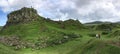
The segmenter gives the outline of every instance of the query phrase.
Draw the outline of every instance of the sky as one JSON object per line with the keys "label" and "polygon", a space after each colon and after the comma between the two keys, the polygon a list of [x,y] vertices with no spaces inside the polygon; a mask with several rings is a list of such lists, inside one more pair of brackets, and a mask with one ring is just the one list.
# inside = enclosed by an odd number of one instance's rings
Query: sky
{"label": "sky", "polygon": [[13,11],[17,10],[23,7],[31,7],[31,6],[35,9],[37,10],[39,15],[45,17],[45,18],[49,18],[53,20],[62,20],[73,19],[77,19],[81,22],[83,23],[95,21],[106,21],[115,22],[120,21],[120,0],[0,0],[0,26],[2,26],[6,24],[7,18],[7,14],[8,14]]}

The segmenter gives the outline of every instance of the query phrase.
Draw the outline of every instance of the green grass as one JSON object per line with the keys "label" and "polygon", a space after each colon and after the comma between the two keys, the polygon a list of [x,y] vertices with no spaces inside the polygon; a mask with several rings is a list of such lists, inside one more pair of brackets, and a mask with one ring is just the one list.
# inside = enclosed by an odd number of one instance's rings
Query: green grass
{"label": "green grass", "polygon": [[[74,30],[70,29],[72,30],[66,30],[58,28],[57,26],[53,24],[54,25],[52,25],[48,23],[45,24],[47,25],[42,25],[38,23],[40,22],[37,22],[29,24],[24,24],[11,26],[7,29],[5,30],[7,31],[5,31],[4,30],[5,34],[10,35],[15,35],[17,34],[21,36],[22,38],[23,39],[28,40],[28,39],[34,42],[36,42],[36,38],[37,39],[40,37],[53,37],[53,39],[58,39],[56,38],[60,39],[61,35],[62,37],[61,32],[65,33],[69,33],[73,32],[73,33],[82,35],[84,37],[80,37],[71,41],[69,41],[65,43],[58,45],[51,46],[44,48],[43,48],[39,50],[32,50],[31,48],[23,49],[16,51],[8,46],[0,45],[0,46],[4,48],[0,49],[2,50],[0,51],[5,50],[7,49],[8,50],[10,49],[11,51],[7,53],[4,52],[4,51],[1,53],[8,54],[8,53],[15,54],[17,51],[17,54],[114,54],[112,53],[117,54],[119,54],[120,48],[111,44],[107,43],[108,40],[114,40],[114,39],[106,37],[108,35],[102,35],[102,38],[101,39],[97,39],[94,37],[89,36],[88,34],[92,34],[93,33],[95,34],[103,31],[99,31],[88,29]],[[12,32],[16,32],[14,31],[18,30],[17,32],[13,34]],[[6,32],[10,32],[8,33],[7,34]],[[44,29],[39,29],[42,28]],[[4,33],[2,34],[3,35],[4,35]],[[41,33],[38,33],[39,32]]]}
{"label": "green grass", "polygon": [[75,49],[69,53],[67,54],[120,54],[120,48],[116,46],[114,46],[110,44],[104,42],[104,40],[98,40],[94,39],[96,40],[92,39],[92,41],[91,41],[88,43],[87,43],[81,47],[82,46],[79,46]]}
{"label": "green grass", "polygon": [[[28,53],[35,54],[39,53],[37,54],[66,54],[70,52],[74,49],[78,47],[76,46],[81,46],[85,44],[89,39],[90,39],[92,38],[86,37],[82,37],[84,38],[78,38],[72,41],[70,41],[66,43],[59,45],[54,46],[45,48],[43,49],[33,51],[30,49],[23,49],[21,54],[27,54]],[[85,38],[89,38],[87,39]],[[32,52],[31,53],[31,51],[32,51]]]}
{"label": "green grass", "polygon": [[0,30],[1,30],[3,26],[0,26]]}
{"label": "green grass", "polygon": [[0,44],[0,54],[17,54],[17,51],[14,50],[10,47],[8,47],[2,44]]}
{"label": "green grass", "polygon": [[[101,31],[97,31],[91,32],[87,30],[83,30],[79,31],[70,31],[75,33],[79,34],[78,33],[82,35],[83,37],[82,38],[78,38],[68,42],[58,45],[48,47],[38,50],[33,50],[28,48],[26,49],[22,49],[17,51],[17,54],[114,54],[112,53],[116,54],[119,54],[120,52],[120,48],[116,46],[106,43],[105,41],[109,40],[113,40],[111,38],[103,37],[100,39],[96,39],[95,37],[91,37],[88,35],[87,34],[96,32],[100,32]],[[54,30],[68,32],[63,30],[62,30],[49,26],[48,27],[52,29],[50,30]],[[42,36],[43,35],[47,36],[48,35],[46,34],[51,35],[49,34],[45,32],[45,35],[43,32]],[[14,51],[12,48],[11,50],[13,50],[9,52],[12,54]],[[5,47],[8,48],[10,47]]]}

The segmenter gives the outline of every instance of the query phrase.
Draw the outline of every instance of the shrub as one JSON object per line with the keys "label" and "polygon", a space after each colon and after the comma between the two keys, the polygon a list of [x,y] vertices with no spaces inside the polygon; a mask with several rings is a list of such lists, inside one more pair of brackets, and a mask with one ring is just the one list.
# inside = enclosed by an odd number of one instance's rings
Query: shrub
{"label": "shrub", "polygon": [[97,34],[91,33],[89,34],[88,35],[88,36],[93,37],[97,36],[95,35]]}
{"label": "shrub", "polygon": [[64,34],[64,35],[69,37],[70,38],[75,38],[82,37],[82,35],[73,33],[68,33],[70,34]]}
{"label": "shrub", "polygon": [[103,30],[102,35],[106,35],[109,34],[109,31],[104,31]]}

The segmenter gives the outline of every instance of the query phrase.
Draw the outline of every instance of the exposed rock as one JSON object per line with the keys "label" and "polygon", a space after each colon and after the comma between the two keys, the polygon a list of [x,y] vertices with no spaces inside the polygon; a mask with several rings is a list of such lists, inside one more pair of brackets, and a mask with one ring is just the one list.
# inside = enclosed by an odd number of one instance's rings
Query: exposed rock
{"label": "exposed rock", "polygon": [[30,21],[34,21],[38,19],[39,15],[38,15],[36,10],[32,8],[27,8],[25,7],[21,9],[16,11],[12,12],[9,14],[8,14],[7,18],[8,16],[8,20],[6,25],[19,23],[23,23],[24,22],[25,23]]}
{"label": "exposed rock", "polygon": [[9,37],[0,37],[0,43],[2,43],[9,46],[14,46],[16,50],[17,50],[21,48],[25,48],[29,45],[26,44],[29,42],[21,41],[19,37],[15,36],[11,36]]}

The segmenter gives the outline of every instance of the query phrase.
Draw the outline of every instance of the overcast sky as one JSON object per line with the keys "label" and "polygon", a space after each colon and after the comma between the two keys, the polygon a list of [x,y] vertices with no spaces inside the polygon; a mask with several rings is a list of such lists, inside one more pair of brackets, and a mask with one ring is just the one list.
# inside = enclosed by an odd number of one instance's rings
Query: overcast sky
{"label": "overcast sky", "polygon": [[0,0],[0,27],[1,25],[5,25],[5,24],[7,20],[7,19],[6,15],[12,11],[17,10],[23,7],[31,7],[31,6],[36,9],[37,9],[39,15],[47,18],[51,18],[53,20],[66,20],[71,18],[72,19],[77,19],[81,21],[79,22],[86,23],[84,22],[100,21],[109,21],[113,22],[120,21],[120,0]]}

